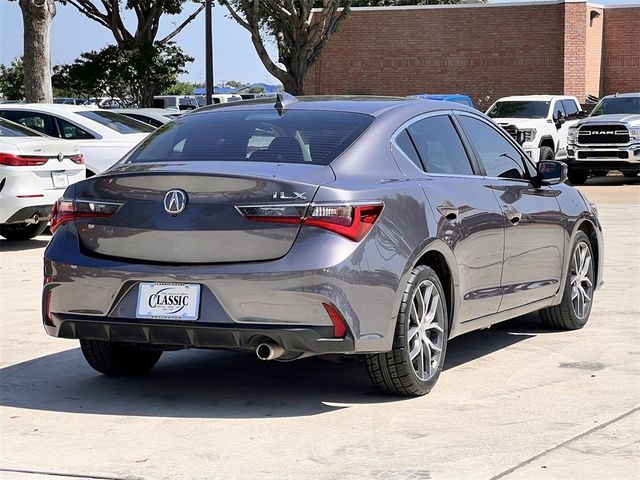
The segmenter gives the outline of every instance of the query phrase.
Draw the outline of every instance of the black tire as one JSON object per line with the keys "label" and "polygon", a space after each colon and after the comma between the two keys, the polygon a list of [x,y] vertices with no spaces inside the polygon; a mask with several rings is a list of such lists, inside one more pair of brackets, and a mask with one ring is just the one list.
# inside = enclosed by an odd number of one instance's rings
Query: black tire
{"label": "black tire", "polygon": [[0,225],[0,235],[8,240],[15,241],[19,241],[28,240],[37,236],[43,233],[47,226],[47,221],[30,224],[26,223],[6,224]]}
{"label": "black tire", "polygon": [[625,178],[635,178],[638,176],[638,172],[636,171],[624,171],[626,172],[622,172]]}
{"label": "black tire", "polygon": [[600,177],[607,176],[609,172],[608,170],[595,170],[591,172],[593,177]]}
{"label": "black tire", "polygon": [[555,156],[553,149],[547,146],[541,146],[540,149],[540,153],[539,160],[554,160]]}
{"label": "black tire", "polygon": [[143,345],[132,344],[95,340],[80,339],[80,343],[82,352],[86,360],[93,369],[103,374],[110,376],[130,376],[141,375],[149,372],[157,363],[162,355],[162,351],[145,350]]}
{"label": "black tire", "polygon": [[[388,352],[375,354],[369,354],[365,356],[366,365],[370,379],[377,388],[387,393],[405,396],[421,396],[429,393],[436,383],[443,367],[446,351],[449,327],[447,306],[441,282],[436,274],[430,267],[422,265],[414,268],[404,292],[397,321],[393,343],[392,350]],[[435,343],[441,343],[440,353],[435,354],[439,358],[432,360],[429,379],[422,379],[416,371],[410,356],[410,341],[415,337],[407,338],[410,330],[410,324],[413,320],[410,312],[415,293],[417,289],[430,283],[434,286],[439,297],[435,310],[440,331],[429,330],[429,335],[437,337]],[[418,343],[422,349],[423,344],[418,337]],[[425,364],[423,363],[423,373]]]}
{"label": "black tire", "polygon": [[569,181],[573,185],[584,185],[588,177],[588,171],[580,169],[578,170],[573,170],[569,167],[568,176]]}
{"label": "black tire", "polygon": [[[593,253],[592,246],[587,236],[584,232],[580,231],[576,236],[571,252],[566,280],[562,300],[560,304],[540,310],[539,315],[545,325],[550,328],[566,330],[575,330],[583,328],[586,324],[589,318],[593,301],[593,293],[595,289],[595,266],[593,263]],[[571,277],[576,273],[573,262],[574,256],[579,245],[586,245],[591,259],[591,267],[588,276],[591,283],[590,297],[591,297],[587,310],[582,318],[576,314],[572,296],[572,290]]]}

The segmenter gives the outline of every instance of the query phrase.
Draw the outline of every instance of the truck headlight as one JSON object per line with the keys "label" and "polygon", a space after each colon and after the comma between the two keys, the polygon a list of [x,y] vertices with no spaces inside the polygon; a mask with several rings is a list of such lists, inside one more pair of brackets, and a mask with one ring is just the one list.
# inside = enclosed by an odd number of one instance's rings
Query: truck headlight
{"label": "truck headlight", "polygon": [[568,142],[573,142],[576,140],[578,132],[578,127],[572,127],[574,126],[568,128]]}
{"label": "truck headlight", "polygon": [[534,140],[535,137],[537,132],[536,129],[530,128],[532,129],[520,129],[521,134],[522,133],[523,137],[522,137],[524,142],[528,142]]}
{"label": "truck headlight", "polygon": [[629,135],[631,140],[640,140],[640,127],[631,127],[629,130]]}

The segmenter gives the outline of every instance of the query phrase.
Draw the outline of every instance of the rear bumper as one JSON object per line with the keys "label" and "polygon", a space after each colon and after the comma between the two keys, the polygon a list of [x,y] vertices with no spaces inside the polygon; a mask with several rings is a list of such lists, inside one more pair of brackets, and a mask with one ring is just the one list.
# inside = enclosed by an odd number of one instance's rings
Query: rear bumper
{"label": "rear bumper", "polygon": [[[391,347],[404,271],[392,271],[404,267],[397,262],[384,264],[378,259],[378,251],[384,248],[373,234],[359,244],[323,230],[301,231],[292,249],[281,259],[257,262],[179,265],[173,264],[153,264],[88,255],[80,248],[74,222],[69,222],[59,226],[45,251],[44,266],[45,282],[42,299],[43,311],[51,312],[52,325],[43,320],[47,333],[54,336],[85,338],[86,326],[78,330],[75,324],[94,326],[88,330],[103,339],[113,331],[125,332],[142,343],[167,344],[167,339],[158,341],[158,335],[169,335],[169,344],[207,348],[246,348],[261,331],[265,337],[290,345],[290,350],[311,353],[359,353],[388,351]],[[137,319],[137,308],[140,282],[195,283],[201,286],[198,321]],[[333,338],[333,323],[323,304],[333,306],[344,319],[350,340]],[[362,264],[381,265],[376,269],[362,269]],[[227,339],[218,344],[221,331]],[[264,330],[280,338],[269,337]]]}
{"label": "rear bumper", "polygon": [[303,354],[354,353],[354,342],[350,335],[340,339],[332,338],[333,327],[284,326],[266,325],[244,325],[224,326],[213,324],[203,324],[196,322],[150,322],[145,320],[125,319],[93,318],[89,316],[53,314],[48,322],[44,324],[47,334],[56,337],[74,339],[86,339],[143,344],[158,347],[223,348],[243,350],[255,350],[260,343],[271,340],[282,346],[288,353]]}
{"label": "rear bumper", "polygon": [[32,222],[47,221],[49,218],[51,213],[52,205],[31,205],[20,208],[17,212],[10,214],[7,219],[4,215],[1,217],[6,219],[1,223],[17,223]]}

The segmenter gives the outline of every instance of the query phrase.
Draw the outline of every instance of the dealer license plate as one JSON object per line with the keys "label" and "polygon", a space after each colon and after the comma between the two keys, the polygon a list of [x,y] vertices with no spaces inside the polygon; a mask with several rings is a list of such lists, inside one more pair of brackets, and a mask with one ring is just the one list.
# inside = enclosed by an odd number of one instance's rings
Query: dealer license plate
{"label": "dealer license plate", "polygon": [[197,320],[199,312],[200,292],[200,284],[161,283],[139,283],[137,310],[136,314],[137,318],[171,319],[184,320]]}
{"label": "dealer license plate", "polygon": [[63,188],[69,186],[68,177],[65,171],[53,171],[55,172],[51,172],[51,176],[53,185],[56,188]]}

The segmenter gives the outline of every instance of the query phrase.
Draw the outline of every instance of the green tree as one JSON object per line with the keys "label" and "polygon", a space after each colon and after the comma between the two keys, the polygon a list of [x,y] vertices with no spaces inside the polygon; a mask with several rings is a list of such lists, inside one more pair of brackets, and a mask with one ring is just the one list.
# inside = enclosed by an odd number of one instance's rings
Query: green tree
{"label": "green tree", "polygon": [[175,81],[175,82],[167,87],[163,90],[162,94],[167,95],[193,95],[196,88],[193,83],[183,82],[179,81]]}
{"label": "green tree", "polygon": [[[88,52],[94,54],[98,53],[108,62],[116,56],[127,63],[121,65],[122,72],[113,74],[112,78],[116,78],[126,83],[126,88],[120,86],[109,88],[111,90],[127,90],[136,98],[141,106],[152,106],[153,96],[159,94],[176,81],[176,74],[185,73],[183,65],[194,60],[185,54],[171,41],[205,8],[204,2],[188,0],[57,0],[62,4],[71,5],[88,18],[110,30],[117,45],[98,52]],[[164,37],[157,39],[161,20],[165,16],[182,14],[190,4],[194,6],[190,14]],[[135,15],[135,29],[127,27],[122,17],[126,10],[134,11]],[[132,76],[139,75],[134,84]],[[107,67],[116,66],[107,62]]]}
{"label": "green tree", "polygon": [[57,66],[54,69],[53,83],[55,88],[68,92],[76,96],[93,98],[103,96],[125,98],[131,97],[139,106],[153,106],[153,97],[175,84],[179,74],[186,73],[183,66],[194,59],[184,54],[180,48],[170,42],[162,45],[156,44],[131,48],[110,45],[99,51],[84,52],[73,64]]}
{"label": "green tree", "polygon": [[22,57],[17,57],[11,61],[10,65],[0,65],[0,96],[5,96],[10,99],[17,100],[24,98],[25,93],[24,88],[24,70]]}
{"label": "green tree", "polygon": [[264,88],[261,86],[254,86],[249,89],[248,93],[264,93]]}

